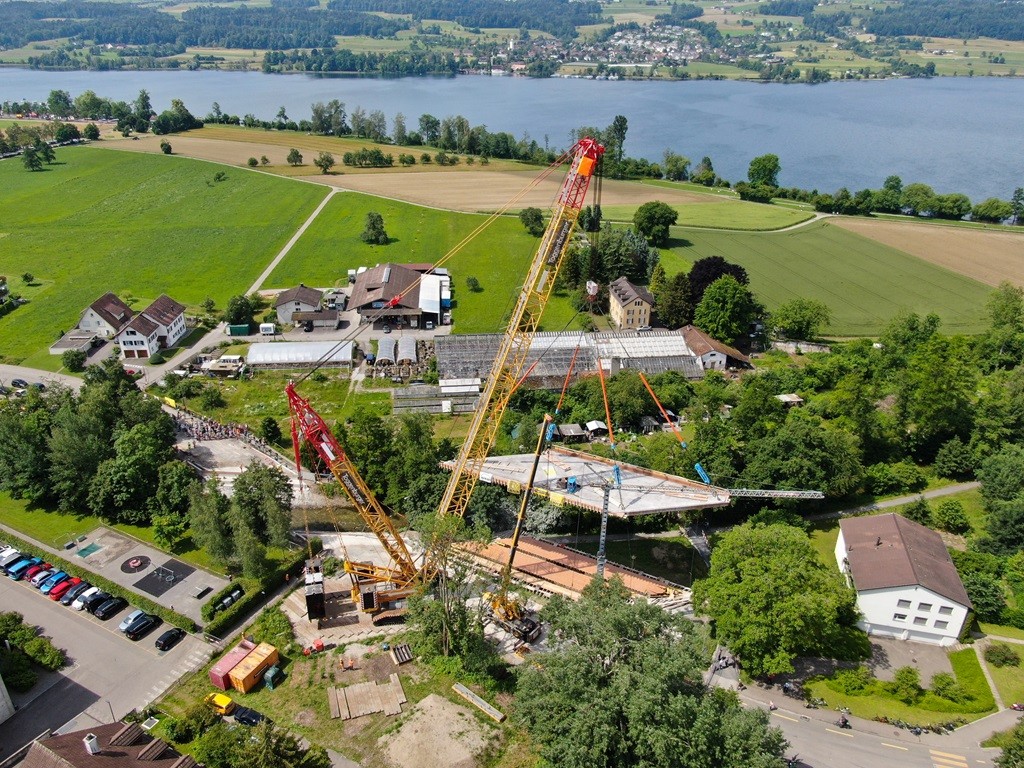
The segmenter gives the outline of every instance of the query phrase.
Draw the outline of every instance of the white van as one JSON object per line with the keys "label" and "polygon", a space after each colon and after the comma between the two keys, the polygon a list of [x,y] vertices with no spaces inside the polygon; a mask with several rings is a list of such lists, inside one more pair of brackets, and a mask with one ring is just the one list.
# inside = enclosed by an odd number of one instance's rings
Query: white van
{"label": "white van", "polygon": [[260,334],[265,336],[269,335],[271,336],[276,335],[276,325],[273,323],[261,323],[259,326]]}

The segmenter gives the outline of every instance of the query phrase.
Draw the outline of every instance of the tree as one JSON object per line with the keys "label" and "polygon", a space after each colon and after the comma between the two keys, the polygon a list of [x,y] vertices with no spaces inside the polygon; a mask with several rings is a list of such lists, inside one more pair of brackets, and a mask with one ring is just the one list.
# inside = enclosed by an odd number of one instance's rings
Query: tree
{"label": "tree", "polygon": [[76,373],[80,372],[84,370],[87,357],[85,352],[79,349],[69,349],[64,352],[61,357],[62,364],[69,372]]}
{"label": "tree", "polygon": [[716,339],[731,344],[746,334],[757,315],[757,305],[751,292],[731,275],[725,275],[714,282],[704,293],[703,297],[694,312],[694,324]]}
{"label": "tree", "polygon": [[745,269],[738,265],[730,263],[720,256],[711,256],[696,260],[688,273],[691,289],[691,302],[695,307],[699,304],[707,288],[722,276],[731,274],[741,285],[748,285],[749,279]]}
{"label": "tree", "polygon": [[158,486],[159,467],[172,458],[171,444],[159,421],[137,424],[119,433],[114,442],[114,456],[100,463],[89,485],[88,504],[94,514],[114,522],[137,524],[148,524],[151,513],[149,502],[151,490]]}
{"label": "tree", "polygon": [[469,290],[474,293],[482,291],[482,289],[479,280],[474,276],[468,276],[466,279],[466,285]]}
{"label": "tree", "polygon": [[260,436],[269,444],[276,444],[281,440],[282,434],[278,421],[272,416],[267,416],[261,421],[259,429]]}
{"label": "tree", "polygon": [[434,116],[425,113],[421,115],[418,122],[421,136],[423,137],[423,143],[432,146],[438,146],[440,137],[440,132],[441,122]]}
{"label": "tree", "polygon": [[689,158],[678,154],[670,150],[665,150],[663,157],[663,168],[664,176],[667,180],[678,181],[683,181],[687,179],[688,175],[688,170],[691,162]]}
{"label": "tree", "polygon": [[909,368],[901,378],[897,404],[901,423],[906,425],[915,453],[920,459],[931,460],[943,443],[955,436],[965,437],[970,434],[977,375],[976,369],[966,360],[969,353],[964,339],[948,339],[936,336],[924,343],[911,358]]}
{"label": "tree", "polygon": [[254,318],[255,310],[249,297],[244,295],[237,295],[231,297],[228,302],[224,314],[224,321],[230,325],[252,325]]}
{"label": "tree", "polygon": [[292,167],[301,165],[303,161],[303,157],[299,150],[294,148],[291,148],[287,156],[286,160]]}
{"label": "tree", "polygon": [[545,226],[542,212],[539,208],[533,207],[529,207],[521,210],[519,214],[519,219],[529,234],[535,237],[539,237],[544,234]]}
{"label": "tree", "polygon": [[778,175],[781,169],[779,158],[774,154],[766,154],[754,158],[750,163],[748,170],[748,180],[753,186],[778,187]]}
{"label": "tree", "polygon": [[1010,732],[1008,737],[1003,741],[1002,750],[995,762],[998,768],[1021,768],[1024,764],[1024,721],[1019,721]]}
{"label": "tree", "polygon": [[772,324],[778,333],[785,338],[807,340],[815,338],[823,327],[827,327],[831,320],[831,311],[826,304],[818,300],[798,298],[781,304],[771,315]]}
{"label": "tree", "polygon": [[161,465],[158,470],[158,479],[155,493],[152,500],[154,513],[168,516],[185,517],[188,512],[193,487],[199,484],[196,475],[190,466],[184,462],[177,460],[171,460]]}
{"label": "tree", "polygon": [[22,149],[22,159],[24,167],[31,172],[41,171],[43,167],[43,161],[35,147],[31,146],[27,146]]}
{"label": "tree", "polygon": [[390,239],[384,227],[383,217],[377,212],[371,211],[367,213],[364,230],[359,237],[363,242],[371,244],[386,245],[389,243]]}
{"label": "tree", "polygon": [[984,201],[974,206],[971,212],[973,220],[997,223],[1009,218],[1013,215],[1013,204],[996,198],[989,198]]}
{"label": "tree", "polygon": [[261,166],[265,167],[269,165],[271,163],[266,155],[261,155],[259,162]]}
{"label": "tree", "polygon": [[928,502],[920,496],[915,500],[900,509],[900,514],[904,517],[923,526],[931,526],[932,522],[932,512]]}
{"label": "tree", "polygon": [[168,155],[172,154],[172,147],[170,143],[166,140],[161,140],[160,144],[160,148],[163,153]]}
{"label": "tree", "polygon": [[733,692],[706,689],[701,678],[708,661],[701,627],[643,601],[633,603],[620,581],[606,584],[595,581],[586,587],[579,602],[553,597],[541,617],[550,622],[550,637],[558,639],[541,664],[522,667],[516,693],[516,718],[525,725],[547,764],[573,768],[600,766],[629,766],[691,768],[700,766],[774,768],[786,744],[779,729],[769,727],[767,712],[758,709],[744,710]]}
{"label": "tree", "polygon": [[1019,224],[1024,223],[1024,187],[1019,187],[1014,190],[1011,200],[1012,215],[1014,224]]}
{"label": "tree", "polygon": [[393,131],[392,131],[394,143],[399,146],[405,146],[409,141],[409,136],[407,130],[405,117],[403,113],[399,112],[393,117]]}
{"label": "tree", "polygon": [[651,201],[641,205],[634,214],[633,223],[635,230],[652,245],[659,246],[667,244],[669,236],[670,227],[676,224],[678,217],[677,211],[666,203],[659,201]]}
{"label": "tree", "polygon": [[1000,580],[996,576],[983,572],[967,573],[962,578],[964,588],[973,605],[975,612],[980,620],[990,622],[999,622],[1006,605],[1006,600]]}
{"label": "tree", "polygon": [[963,442],[959,437],[953,437],[940,447],[935,457],[934,468],[937,475],[944,478],[963,480],[973,476],[975,469],[975,459],[968,445]]}
{"label": "tree", "polygon": [[782,523],[755,528],[746,523],[723,534],[713,552],[709,577],[695,586],[694,604],[704,607],[715,621],[718,638],[741,658],[745,670],[756,676],[785,673],[793,671],[792,661],[799,655],[833,655],[845,628],[851,627],[856,619],[856,596],[835,567],[826,565],[819,560],[806,534],[797,528]]}
{"label": "tree", "polygon": [[965,534],[971,531],[971,525],[961,502],[957,500],[947,500],[940,503],[933,514],[934,523],[939,529],[956,534]]}
{"label": "tree", "polygon": [[899,700],[908,705],[912,705],[922,696],[920,673],[914,666],[904,666],[895,671],[892,683],[892,691]]}
{"label": "tree", "polygon": [[903,188],[901,200],[902,207],[906,209],[913,215],[917,215],[921,213],[930,211],[935,204],[935,194],[933,189],[928,185],[921,183],[912,183]]}
{"label": "tree", "polygon": [[189,526],[193,540],[198,546],[206,550],[215,561],[226,562],[233,556],[235,550],[229,516],[231,509],[231,501],[221,492],[217,479],[212,477],[202,486],[197,484],[191,488],[189,498]]}
{"label": "tree", "polygon": [[1011,556],[1024,548],[1024,496],[1019,496],[1010,501],[996,502],[988,505],[987,528],[988,534],[978,543],[981,549],[998,555]]}
{"label": "tree", "polygon": [[83,130],[83,137],[92,141],[100,139],[100,133],[98,128],[95,123],[88,123]]}
{"label": "tree", "polygon": [[628,128],[628,122],[626,117],[622,115],[616,115],[613,120],[606,133],[609,140],[612,156],[618,166],[622,164],[624,153],[624,144]]}
{"label": "tree", "polygon": [[[663,265],[660,261],[654,265],[648,287],[649,292],[657,298],[666,285],[667,278],[665,269]],[[689,284],[687,281],[687,300],[689,300]]]}
{"label": "tree", "polygon": [[323,174],[327,174],[335,164],[335,160],[332,154],[321,151],[313,162],[316,167],[320,169]]}
{"label": "tree", "polygon": [[660,322],[668,328],[680,328],[691,323],[693,319],[693,307],[690,300],[691,288],[688,276],[685,272],[679,272],[671,278],[655,296],[656,303],[655,308]]}
{"label": "tree", "polygon": [[706,186],[713,186],[718,177],[714,170],[710,157],[704,156],[694,169],[690,176],[692,182]]}
{"label": "tree", "polygon": [[249,157],[247,161],[248,167],[253,168],[257,167],[259,165],[259,161],[254,157]]}
{"label": "tree", "polygon": [[293,492],[291,484],[286,475],[277,466],[271,466],[253,460],[234,481],[232,503],[232,524],[237,538],[241,530],[252,531],[261,544],[279,547],[286,546],[290,527]]}

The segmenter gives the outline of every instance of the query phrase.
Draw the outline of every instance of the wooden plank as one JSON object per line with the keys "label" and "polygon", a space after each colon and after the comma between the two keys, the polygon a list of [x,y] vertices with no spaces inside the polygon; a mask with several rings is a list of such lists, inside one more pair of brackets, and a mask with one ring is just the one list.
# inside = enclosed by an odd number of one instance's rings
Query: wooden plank
{"label": "wooden plank", "polygon": [[336,719],[340,716],[340,712],[338,700],[338,693],[336,689],[332,687],[327,687],[327,693],[331,719]]}
{"label": "wooden plank", "polygon": [[401,706],[398,701],[395,689],[389,684],[384,684],[377,687],[381,700],[384,714],[391,716],[401,714]]}
{"label": "wooden plank", "polygon": [[407,698],[404,692],[400,677],[397,673],[392,673],[390,676],[392,686],[396,687],[397,695],[397,699],[400,705],[407,702]]}
{"label": "wooden plank", "polygon": [[344,689],[335,688],[336,695],[341,719],[346,720],[351,719],[352,716],[350,711],[347,697]]}
{"label": "wooden plank", "polygon": [[506,718],[505,714],[494,707],[460,683],[457,683],[452,686],[455,692],[471,703],[497,722],[502,722]]}

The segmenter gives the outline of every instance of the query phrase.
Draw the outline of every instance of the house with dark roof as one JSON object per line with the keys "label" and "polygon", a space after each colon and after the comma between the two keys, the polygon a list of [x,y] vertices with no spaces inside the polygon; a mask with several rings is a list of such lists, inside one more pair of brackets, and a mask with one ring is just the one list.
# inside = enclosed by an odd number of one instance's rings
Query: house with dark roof
{"label": "house with dark roof", "polygon": [[198,764],[192,757],[180,754],[164,741],[151,735],[138,724],[129,724],[118,722],[58,735],[52,735],[37,739],[29,747],[23,761],[18,764],[20,768],[196,768]]}
{"label": "house with dark roof", "polygon": [[634,285],[626,277],[622,276],[609,284],[609,315],[615,327],[624,330],[643,328],[649,329],[654,302],[653,297],[645,287]]}
{"label": "house with dark roof", "polygon": [[[294,313],[316,313],[321,309],[321,305],[324,295],[322,291],[300,284],[299,286],[284,291],[275,298],[274,305],[280,323],[284,324],[299,322]],[[333,317],[337,326],[337,313],[333,312]]]}
{"label": "house with dark roof", "polygon": [[77,328],[105,338],[113,338],[132,318],[134,314],[132,309],[112,292],[108,292],[99,298],[83,311]]}
{"label": "house with dark roof", "polygon": [[857,592],[857,604],[863,619],[857,625],[870,634],[947,646],[956,642],[973,607],[939,533],[894,513],[841,520],[835,555],[840,570]]}
{"label": "house with dark roof", "polygon": [[695,357],[700,359],[704,370],[724,370],[730,367],[751,367],[750,359],[734,348],[715,339],[699,328],[693,325],[687,325],[680,329],[687,346]]}
{"label": "house with dark roof", "polygon": [[404,265],[386,263],[366,270],[356,275],[348,307],[357,311],[361,318],[380,318],[386,322],[390,320],[403,321],[416,318],[417,322],[423,313],[420,300],[420,293],[423,273]]}
{"label": "house with dark roof", "polygon": [[172,347],[184,336],[187,330],[185,320],[185,306],[165,295],[161,296],[129,321],[115,337],[116,342],[122,350],[123,357],[127,359],[142,359],[150,357],[160,349]]}

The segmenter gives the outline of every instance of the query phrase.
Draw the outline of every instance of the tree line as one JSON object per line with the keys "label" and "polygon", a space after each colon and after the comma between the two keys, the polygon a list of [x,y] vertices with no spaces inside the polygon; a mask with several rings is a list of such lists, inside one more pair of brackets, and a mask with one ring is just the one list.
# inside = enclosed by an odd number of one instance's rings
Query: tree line
{"label": "tree line", "polygon": [[898,4],[874,10],[865,20],[865,30],[871,33],[888,36],[906,35],[966,39],[981,37],[990,37],[1005,40],[1024,40],[1024,6],[1019,3],[1001,3],[982,0],[905,0]]}

